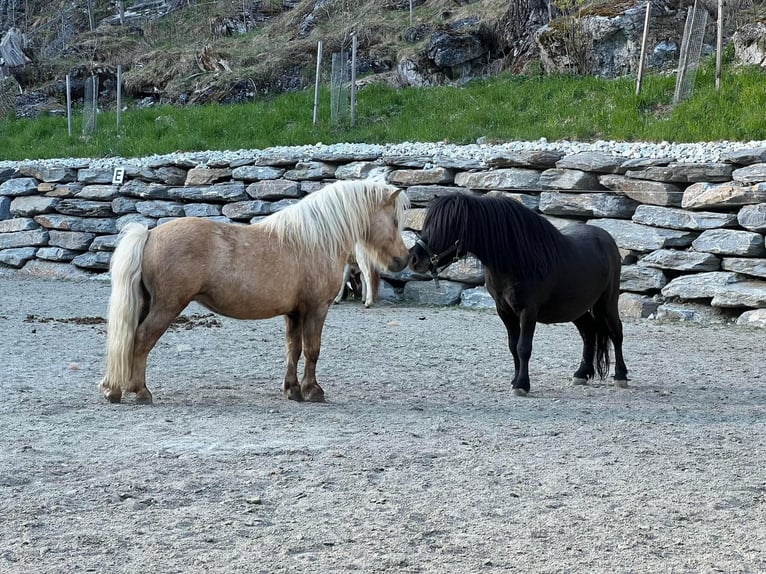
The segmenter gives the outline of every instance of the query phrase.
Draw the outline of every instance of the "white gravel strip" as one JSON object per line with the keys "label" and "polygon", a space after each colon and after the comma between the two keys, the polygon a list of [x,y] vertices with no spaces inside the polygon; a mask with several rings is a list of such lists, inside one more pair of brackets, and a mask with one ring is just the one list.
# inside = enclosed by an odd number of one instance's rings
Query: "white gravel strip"
{"label": "white gravel strip", "polygon": [[[766,141],[735,142],[726,141],[691,143],[594,141],[596,142],[560,141],[549,142],[545,137],[534,141],[517,141],[499,144],[479,144],[459,145],[443,143],[406,142],[387,145],[346,143],[327,145],[321,143],[293,147],[281,146],[267,149],[271,154],[282,151],[287,154],[310,157],[316,154],[375,154],[454,157],[485,160],[506,152],[531,151],[562,151],[566,155],[584,152],[601,152],[629,158],[671,158],[678,162],[691,163],[717,162],[728,153],[744,149],[766,147]],[[0,161],[0,169],[13,168],[20,164],[33,163],[50,166],[109,168],[118,166],[190,160],[200,163],[221,163],[248,160],[263,154],[266,150],[254,149],[176,153],[130,158],[114,157],[90,159],[78,158],[61,158],[41,160],[11,161]]]}

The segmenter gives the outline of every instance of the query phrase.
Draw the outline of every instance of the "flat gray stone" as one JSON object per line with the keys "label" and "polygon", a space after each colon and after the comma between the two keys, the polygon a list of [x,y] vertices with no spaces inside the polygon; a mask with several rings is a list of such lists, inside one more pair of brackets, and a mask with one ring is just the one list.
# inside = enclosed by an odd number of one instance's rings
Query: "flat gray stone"
{"label": "flat gray stone", "polygon": [[120,188],[116,185],[95,184],[83,186],[81,190],[76,193],[75,197],[78,199],[83,199],[99,201],[112,201],[120,196]]}
{"label": "flat gray stone", "polygon": [[401,186],[405,186],[438,184],[451,184],[454,180],[454,171],[441,167],[431,167],[433,168],[393,170],[388,175],[388,182],[394,185]]}
{"label": "flat gray stone", "polygon": [[726,163],[672,163],[666,166],[647,167],[639,170],[628,170],[625,175],[632,178],[675,183],[714,182],[723,182],[731,180],[733,166]]}
{"label": "flat gray stone", "polygon": [[722,269],[739,273],[755,277],[766,278],[766,259],[760,258],[750,258],[724,257],[722,261]]}
{"label": "flat gray stone", "polygon": [[721,324],[729,322],[730,318],[720,309],[716,309],[706,305],[690,302],[683,303],[675,302],[668,302],[659,306],[654,316],[657,321],[664,322],[684,322],[704,325],[713,324]]}
{"label": "flat gray stone", "polygon": [[335,166],[329,163],[318,161],[310,161],[308,162],[298,162],[293,169],[287,170],[284,174],[284,179],[299,180],[319,180],[333,178],[335,173]]}
{"label": "flat gray stone", "polygon": [[222,206],[218,204],[204,203],[196,203],[192,204],[183,204],[183,214],[188,217],[209,217],[220,216],[222,213]]}
{"label": "flat gray stone", "polygon": [[22,247],[47,245],[49,236],[47,231],[43,229],[20,231],[0,234],[0,250],[4,250]]}
{"label": "flat gray stone", "polygon": [[151,182],[146,182],[138,180],[129,180],[120,187],[120,194],[143,199],[160,199],[167,200],[172,199],[171,189],[175,189],[163,184]]}
{"label": "flat gray stone", "polygon": [[185,215],[185,205],[179,202],[159,200],[151,201],[140,201],[135,204],[136,212],[144,216],[158,219],[164,217],[180,217]]}
{"label": "flat gray stone", "polygon": [[675,230],[653,227],[624,220],[612,219],[594,219],[588,221],[588,224],[594,225],[606,230],[614,237],[617,245],[621,248],[637,252],[648,252],[671,247],[685,248],[689,246],[697,235],[692,231]]}
{"label": "flat gray stone", "polygon": [[276,200],[288,198],[298,198],[302,196],[300,188],[297,182],[288,180],[264,180],[249,184],[245,191],[249,197],[259,200]]}
{"label": "flat gray stone", "polygon": [[411,204],[415,206],[428,205],[434,198],[446,195],[450,195],[458,193],[466,193],[458,187],[434,185],[419,185],[407,188],[405,192]]}
{"label": "flat gray stone", "polygon": [[92,252],[88,252],[77,256],[70,262],[77,267],[92,270],[106,271],[109,269],[109,265],[111,258],[111,252],[105,251],[96,251]]}
{"label": "flat gray stone", "polygon": [[480,285],[484,283],[484,268],[480,261],[474,257],[469,256],[455,262],[450,265],[439,274],[439,278],[445,280],[458,282],[471,285]]}
{"label": "flat gray stone", "polygon": [[746,311],[737,318],[736,325],[766,329],[766,309],[755,309]]}
{"label": "flat gray stone", "polygon": [[242,220],[249,219],[255,216],[263,216],[270,215],[273,211],[272,203],[259,200],[252,200],[248,201],[240,201],[226,204],[222,208],[222,215],[234,220]]}
{"label": "flat gray stone", "polygon": [[130,197],[117,197],[111,201],[111,208],[114,214],[121,215],[128,213],[136,213],[136,205],[141,200]]}
{"label": "flat gray stone", "polygon": [[16,217],[16,218],[0,221],[0,233],[6,233],[39,229],[41,227],[32,218],[26,217]]}
{"label": "flat gray stone", "polygon": [[711,305],[715,307],[734,308],[746,307],[755,308],[766,308],[766,281],[747,280],[733,284],[724,286],[716,292],[711,301]]}
{"label": "flat gray stone", "polygon": [[77,170],[67,166],[54,166],[32,163],[28,164],[21,164],[18,169],[20,174],[36,179],[43,182],[60,183],[74,182],[77,178]]}
{"label": "flat gray stone", "polygon": [[724,153],[722,156],[722,160],[728,163],[743,165],[748,165],[758,163],[766,162],[766,147],[755,147],[753,148],[746,148]]}
{"label": "flat gray stone", "polygon": [[600,217],[626,219],[631,218],[639,203],[629,198],[608,192],[579,192],[575,193],[541,192],[540,197],[539,210],[546,215],[577,217]]}
{"label": "flat gray stone", "polygon": [[406,302],[414,303],[424,305],[444,306],[451,305],[457,305],[460,301],[460,295],[464,288],[462,284],[449,281],[440,281],[438,289],[433,281],[410,281],[405,284],[403,293],[403,297]]}
{"label": "flat gray stone", "polygon": [[755,184],[759,183],[766,182],[766,162],[764,163],[758,163],[735,169],[732,173],[732,180],[737,183],[745,185]]}
{"label": "flat gray stone", "polygon": [[460,295],[460,305],[464,307],[476,309],[484,309],[495,310],[496,306],[495,302],[484,286],[479,286],[472,288],[464,289]]}
{"label": "flat gray stone", "polygon": [[683,250],[665,249],[661,249],[650,253],[638,261],[638,265],[684,272],[701,272],[716,271],[721,268],[721,259],[710,253],[699,252]]}
{"label": "flat gray stone", "polygon": [[372,178],[382,181],[387,181],[387,176],[391,169],[380,162],[362,161],[359,161],[337,166],[334,177],[339,180],[356,180]]}
{"label": "flat gray stone", "polygon": [[37,188],[38,184],[37,180],[33,178],[14,178],[0,184],[0,196],[8,196],[13,197],[33,195],[37,194],[38,192]]}
{"label": "flat gray stone", "polygon": [[617,173],[624,162],[624,158],[610,154],[601,152],[580,152],[562,157],[556,164],[557,169],[558,168],[600,173]]}
{"label": "flat gray stone", "polygon": [[18,248],[0,249],[0,264],[1,264],[16,268],[20,268],[35,257],[36,247],[16,247]]}
{"label": "flat gray stone", "polygon": [[48,242],[49,246],[59,247],[70,250],[81,251],[87,251],[96,237],[96,233],[52,230],[49,231],[49,238]]}
{"label": "flat gray stone", "polygon": [[694,211],[650,205],[639,205],[631,219],[635,222],[651,226],[685,230],[702,230],[726,227],[736,223],[737,219],[735,214],[729,213]]}
{"label": "flat gray stone", "polygon": [[711,272],[680,276],[670,281],[662,290],[662,295],[666,297],[676,297],[687,300],[700,299],[705,299],[714,297],[722,288],[742,280],[740,276],[735,273],[723,271]]}
{"label": "flat gray stone", "polygon": [[65,231],[75,231],[108,234],[117,232],[117,226],[116,221],[112,218],[103,218],[81,217],[67,215],[51,214],[43,214],[34,217],[35,221],[43,227],[50,229]]}
{"label": "flat gray stone", "polygon": [[168,189],[169,197],[156,199],[167,199],[204,202],[211,201],[232,202],[248,200],[248,196],[245,190],[244,182],[239,181],[226,182],[216,183],[208,186],[188,187],[177,187]]}
{"label": "flat gray stone", "polygon": [[101,235],[96,237],[91,243],[88,249],[90,251],[114,251],[119,240],[119,234],[114,234],[112,235]]}
{"label": "flat gray stone", "polygon": [[557,162],[564,156],[563,152],[558,150],[522,150],[518,151],[503,151],[489,158],[486,162],[491,169],[515,167],[538,169],[546,169],[555,167]]}
{"label": "flat gray stone", "polygon": [[620,282],[620,290],[639,293],[654,292],[658,291],[667,284],[667,279],[664,274],[660,269],[650,267],[634,265],[629,265],[621,267]]}
{"label": "flat gray stone", "polygon": [[683,191],[681,186],[671,183],[634,179],[620,175],[608,174],[599,177],[599,183],[606,188],[613,191],[622,193],[628,197],[642,204],[662,206],[681,206]]}
{"label": "flat gray stone", "polygon": [[652,297],[635,293],[625,292],[620,294],[618,304],[618,309],[620,316],[624,318],[639,319],[648,318],[656,313],[660,303]]}
{"label": "flat gray stone", "polygon": [[455,184],[469,189],[482,190],[507,190],[511,191],[522,190],[536,190],[540,188],[540,171],[522,168],[502,168],[497,170],[478,172],[463,172],[455,174]]}
{"label": "flat gray stone", "polygon": [[285,172],[284,168],[269,166],[256,166],[251,165],[247,166],[238,167],[232,170],[231,175],[232,178],[242,180],[248,182],[264,180],[273,180],[281,178]]}
{"label": "flat gray stone", "polygon": [[598,191],[603,189],[596,174],[591,173],[584,171],[572,169],[553,168],[543,171],[540,175],[539,184],[542,189],[575,191],[579,190],[588,191]]}
{"label": "flat gray stone", "polygon": [[111,201],[97,201],[77,199],[65,199],[58,201],[55,207],[57,212],[67,215],[83,217],[109,217],[114,215],[111,206]]}
{"label": "flat gray stone", "polygon": [[766,248],[763,235],[754,232],[738,230],[721,229],[705,230],[692,243],[693,248],[698,251],[724,255],[759,257],[766,255]]}
{"label": "flat gray stone", "polygon": [[81,252],[58,247],[40,247],[36,253],[36,257],[39,259],[62,262],[68,262],[81,253]]}
{"label": "flat gray stone", "polygon": [[84,184],[111,184],[114,172],[110,169],[106,169],[84,168],[77,171],[77,181]]}
{"label": "flat gray stone", "polygon": [[681,206],[686,209],[723,209],[761,203],[766,203],[766,184],[761,184],[750,186],[745,186],[729,182],[724,184],[706,183],[696,183],[687,187],[684,193]]}
{"label": "flat gray stone", "polygon": [[736,216],[736,220],[741,226],[750,231],[762,233],[766,233],[766,203],[758,203],[760,204],[744,206],[740,209]]}
{"label": "flat gray stone", "polygon": [[92,280],[97,278],[101,275],[108,275],[106,274],[94,274],[78,268],[68,263],[42,260],[38,259],[31,259],[18,271],[19,276],[23,276],[48,279],[72,281],[79,281]]}

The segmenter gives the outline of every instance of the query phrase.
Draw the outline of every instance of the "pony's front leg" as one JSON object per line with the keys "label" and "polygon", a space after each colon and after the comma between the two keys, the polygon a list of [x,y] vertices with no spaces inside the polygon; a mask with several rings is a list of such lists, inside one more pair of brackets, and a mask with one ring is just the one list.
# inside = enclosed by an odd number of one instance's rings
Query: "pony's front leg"
{"label": "pony's front leg", "polygon": [[294,314],[290,315],[285,315],[286,337],[286,371],[283,386],[283,391],[286,397],[291,400],[302,401],[303,398],[297,376],[297,366],[302,350],[302,330],[303,320],[300,314]]}
{"label": "pony's front leg", "polygon": [[320,355],[321,338],[323,327],[328,309],[325,307],[316,310],[305,317],[303,325],[303,338],[304,358],[305,362],[304,373],[300,389],[304,400],[312,402],[324,402],[324,391],[317,382],[316,377],[316,364]]}
{"label": "pony's front leg", "polygon": [[519,317],[512,311],[497,306],[498,314],[506,327],[508,338],[508,346],[514,361],[514,376],[511,382],[511,386],[515,389],[520,367],[520,361],[517,347],[520,334]]}
{"label": "pony's front leg", "polygon": [[518,354],[519,366],[513,385],[513,393],[519,396],[526,396],[530,389],[530,384],[528,368],[532,350],[534,333],[536,326],[536,313],[526,310],[520,314],[520,328],[518,341],[516,345],[516,350]]}

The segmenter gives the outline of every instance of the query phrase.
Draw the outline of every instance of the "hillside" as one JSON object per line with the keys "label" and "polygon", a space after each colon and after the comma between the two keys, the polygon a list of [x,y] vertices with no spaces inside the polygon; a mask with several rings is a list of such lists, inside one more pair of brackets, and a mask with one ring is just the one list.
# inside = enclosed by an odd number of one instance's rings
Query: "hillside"
{"label": "hillside", "polygon": [[[92,9],[74,1],[0,0],[0,34],[14,27],[25,33],[27,65],[5,70],[17,79],[24,94],[20,100],[33,112],[60,107],[64,93],[64,78],[68,72],[73,80],[76,98],[82,98],[83,79],[98,74],[103,97],[113,93],[117,66],[123,66],[124,92],[133,99],[176,104],[249,101],[270,94],[299,90],[314,84],[318,42],[323,42],[323,77],[330,78],[330,53],[350,49],[353,35],[358,39],[358,68],[360,77],[373,77],[392,84],[435,85],[508,71],[539,70],[538,51],[532,35],[552,17],[564,22],[588,14],[615,15],[628,8],[645,4],[639,0],[621,2],[562,0],[412,0],[231,0],[208,2],[182,2],[178,0],[145,0],[126,5],[121,20],[116,3],[91,0]],[[680,41],[686,7],[691,1],[653,0],[664,26],[654,30],[655,40],[666,37]],[[727,37],[741,22],[759,17],[764,2],[740,0],[727,23]],[[714,13],[715,2],[708,0],[708,10]],[[461,59],[454,56],[454,50],[462,50]]]}

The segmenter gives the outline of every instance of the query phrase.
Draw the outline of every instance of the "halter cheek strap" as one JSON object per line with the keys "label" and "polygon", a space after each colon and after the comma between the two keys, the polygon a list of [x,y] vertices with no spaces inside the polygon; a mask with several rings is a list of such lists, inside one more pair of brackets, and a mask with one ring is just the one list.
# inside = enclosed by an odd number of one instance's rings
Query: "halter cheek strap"
{"label": "halter cheek strap", "polygon": [[[440,253],[433,252],[427,244],[419,237],[415,243],[424,249],[429,258],[429,269],[433,279],[436,288],[439,289],[439,283],[438,274],[459,259],[459,254],[462,247],[462,240],[458,239],[454,244],[444,251]],[[440,267],[438,266],[438,262],[446,256],[455,252],[451,260]]]}

